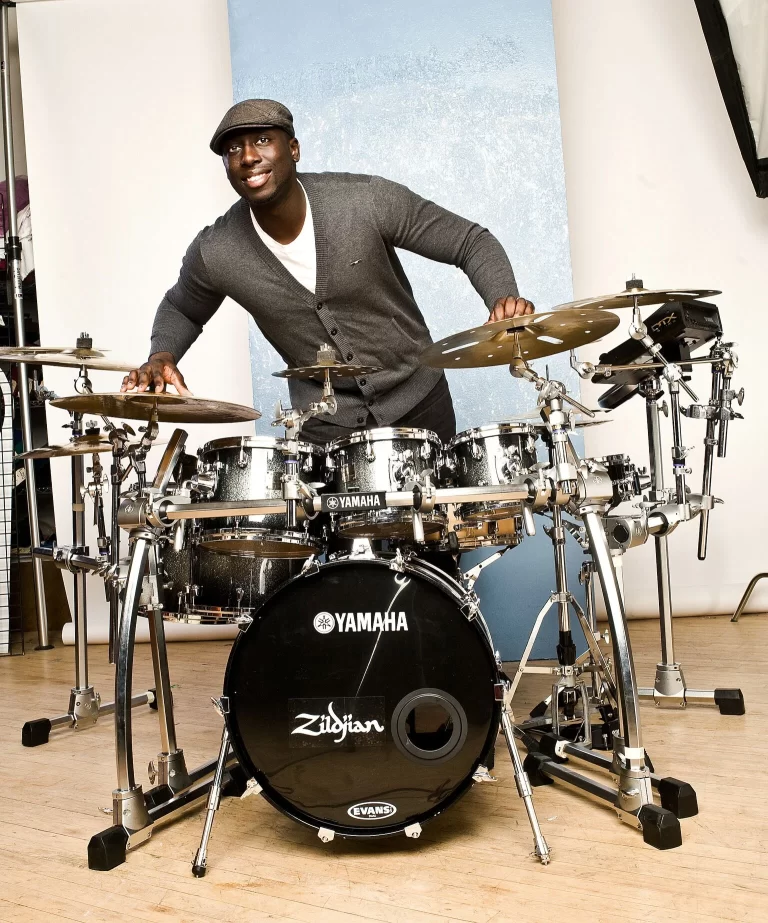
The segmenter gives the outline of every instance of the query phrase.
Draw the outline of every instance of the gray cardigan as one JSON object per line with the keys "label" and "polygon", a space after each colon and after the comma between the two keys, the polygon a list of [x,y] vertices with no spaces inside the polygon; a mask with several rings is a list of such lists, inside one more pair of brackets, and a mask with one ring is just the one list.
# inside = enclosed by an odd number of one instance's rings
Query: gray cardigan
{"label": "gray cardigan", "polygon": [[[151,353],[169,351],[179,362],[227,295],[244,307],[289,367],[314,364],[320,343],[331,342],[344,362],[382,367],[382,371],[363,377],[340,380],[335,386],[339,410],[332,422],[354,428],[366,420],[369,410],[379,425],[389,425],[414,407],[439,382],[441,371],[419,365],[419,356],[432,340],[395,250],[396,246],[463,269],[489,309],[499,297],[518,295],[514,274],[501,245],[489,231],[422,198],[401,185],[376,176],[337,173],[299,174],[311,204],[317,257],[316,293],[306,290],[263,243],[254,229],[246,200],[241,200],[195,237],[184,258],[179,280],[166,294],[157,311],[152,332]],[[311,381],[288,381],[292,406],[302,408],[321,397],[321,386]]]}

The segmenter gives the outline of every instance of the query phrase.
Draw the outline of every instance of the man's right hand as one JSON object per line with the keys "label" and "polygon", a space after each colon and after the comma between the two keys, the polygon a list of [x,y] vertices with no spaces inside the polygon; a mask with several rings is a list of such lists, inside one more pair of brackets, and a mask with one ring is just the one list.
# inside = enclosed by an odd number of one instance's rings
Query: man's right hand
{"label": "man's right hand", "polygon": [[166,390],[166,384],[172,384],[180,395],[192,395],[191,391],[187,388],[183,377],[176,365],[174,356],[166,351],[151,355],[147,362],[138,369],[132,371],[125,376],[120,391],[124,392],[135,389],[141,393],[154,388],[154,392],[161,392]]}

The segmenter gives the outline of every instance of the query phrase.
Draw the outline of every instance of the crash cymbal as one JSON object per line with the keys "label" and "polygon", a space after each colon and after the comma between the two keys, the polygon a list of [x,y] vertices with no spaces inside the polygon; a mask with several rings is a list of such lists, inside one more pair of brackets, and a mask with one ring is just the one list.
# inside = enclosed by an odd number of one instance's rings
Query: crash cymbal
{"label": "crash cymbal", "polygon": [[[608,417],[606,411],[599,409],[591,411],[595,414],[594,419],[576,411],[564,411],[569,417],[571,427],[578,428],[588,427],[613,422],[613,419]],[[546,428],[546,424],[541,417],[540,411],[534,410],[513,418],[505,419],[504,422],[509,423],[522,423],[531,425],[537,428]]]}
{"label": "crash cymbal", "polygon": [[517,357],[529,361],[569,350],[597,340],[611,332],[619,323],[618,316],[602,310],[582,309],[554,314],[549,311],[509,318],[475,327],[453,335],[434,344],[421,355],[421,363],[438,368],[473,368],[507,364]]}
{"label": "crash cymbal", "polygon": [[238,404],[164,392],[125,392],[127,393],[83,394],[59,398],[50,402],[52,406],[79,413],[101,415],[126,419],[150,420],[153,410],[157,409],[158,422],[185,423],[231,423],[258,420],[262,414],[257,410]]}
{"label": "crash cymbal", "polygon": [[691,289],[676,289],[648,290],[642,287],[642,280],[628,280],[626,290],[615,294],[585,299],[562,304],[550,309],[557,312],[577,309],[582,310],[586,308],[598,310],[611,310],[634,307],[636,299],[638,306],[662,304],[669,301],[689,300],[711,297],[722,293],[717,290]]}
{"label": "crash cymbal", "polygon": [[67,367],[79,367],[84,366],[92,370],[99,370],[127,372],[139,367],[140,363],[119,360],[107,357],[104,351],[92,349],[79,349],[72,347],[5,347],[0,350],[0,361],[17,362],[23,362],[28,364]]}
{"label": "crash cymbal", "polygon": [[[17,456],[19,460],[32,459],[47,459],[61,457],[68,457],[108,452],[112,452],[112,444],[104,433],[97,435],[85,435],[64,444],[36,448]],[[165,445],[168,440],[154,440],[151,446]],[[131,448],[133,444],[128,443],[127,449]]]}
{"label": "crash cymbal", "polygon": [[331,380],[335,379],[368,375],[381,370],[381,367],[366,366],[337,363],[335,364],[318,364],[304,367],[290,368],[272,373],[274,377],[305,380],[311,379],[321,382],[325,380],[325,372],[329,371]]}

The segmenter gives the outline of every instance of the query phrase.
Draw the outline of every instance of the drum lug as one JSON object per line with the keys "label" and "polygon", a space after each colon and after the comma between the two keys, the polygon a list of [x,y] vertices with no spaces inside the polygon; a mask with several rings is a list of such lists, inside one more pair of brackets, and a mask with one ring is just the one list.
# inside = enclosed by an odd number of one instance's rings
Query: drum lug
{"label": "drum lug", "polygon": [[302,568],[301,573],[302,576],[313,574],[319,571],[319,567],[316,555],[311,555],[305,562]]}
{"label": "drum lug", "polygon": [[214,697],[211,697],[211,701],[215,710],[223,719],[229,712],[229,699],[226,695],[218,698]]}
{"label": "drum lug", "polygon": [[405,835],[410,838],[419,838],[421,834],[422,830],[421,825],[417,822],[405,828],[404,831]]}
{"label": "drum lug", "polygon": [[238,460],[237,464],[239,468],[244,469],[248,466],[248,456],[246,455],[245,448],[246,441],[248,437],[242,436]]}
{"label": "drum lug", "polygon": [[335,831],[330,829],[321,827],[318,831],[318,836],[323,843],[330,843],[334,839],[335,835]]}
{"label": "drum lug", "polygon": [[389,569],[400,573],[405,573],[405,560],[399,547],[389,565]]}
{"label": "drum lug", "polygon": [[474,620],[480,612],[479,601],[477,595],[473,592],[468,592],[464,597],[461,610],[469,622],[470,621]]}
{"label": "drum lug", "polygon": [[366,443],[365,456],[367,461],[371,462],[375,461],[376,455],[372,444],[370,438],[370,433],[369,430],[366,439]]}
{"label": "drum lug", "polygon": [[249,615],[244,613],[243,614],[239,614],[234,617],[234,622],[238,627],[240,631],[246,631],[250,626],[253,622],[253,618]]}
{"label": "drum lug", "polygon": [[255,778],[252,777],[247,780],[245,790],[240,797],[242,800],[252,795],[258,794],[262,792],[263,788],[257,781]]}

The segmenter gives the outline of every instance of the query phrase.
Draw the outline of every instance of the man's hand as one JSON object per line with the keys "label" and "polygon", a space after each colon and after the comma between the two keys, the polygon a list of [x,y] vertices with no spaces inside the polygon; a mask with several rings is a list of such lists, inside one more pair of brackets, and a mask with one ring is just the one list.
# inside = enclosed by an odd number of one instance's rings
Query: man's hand
{"label": "man's hand", "polygon": [[535,308],[532,302],[520,297],[516,298],[512,296],[504,298],[499,298],[495,303],[492,309],[487,323],[498,321],[505,319],[534,313]]}
{"label": "man's hand", "polygon": [[174,357],[171,353],[162,352],[150,356],[149,360],[138,369],[132,371],[124,377],[120,392],[124,392],[135,389],[140,392],[144,392],[152,388],[157,392],[166,391],[166,384],[172,384],[180,395],[192,395],[191,391],[187,388],[183,377],[176,365]]}

